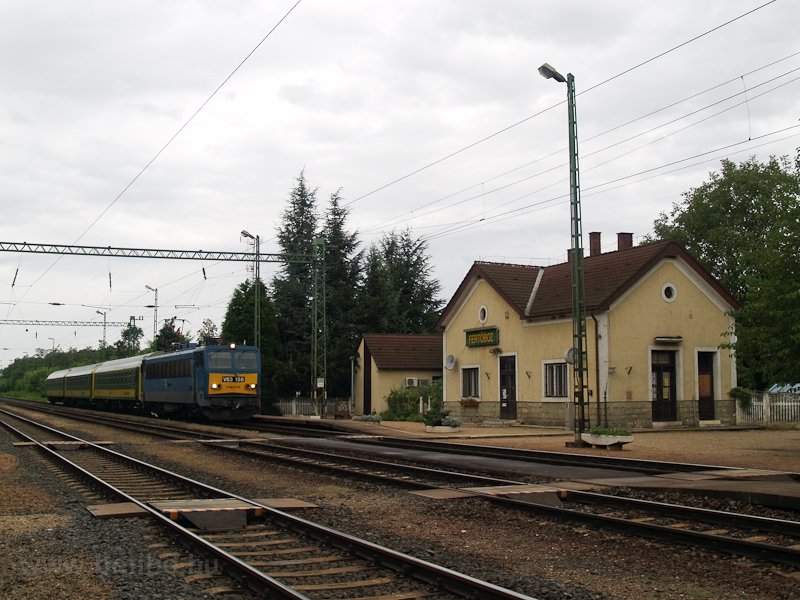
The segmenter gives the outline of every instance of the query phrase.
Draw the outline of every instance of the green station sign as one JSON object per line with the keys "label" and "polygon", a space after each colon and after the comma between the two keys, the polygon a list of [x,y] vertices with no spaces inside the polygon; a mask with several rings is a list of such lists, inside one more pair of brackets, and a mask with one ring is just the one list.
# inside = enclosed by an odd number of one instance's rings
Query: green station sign
{"label": "green station sign", "polygon": [[475,347],[497,345],[499,344],[499,330],[496,328],[488,328],[484,329],[466,331],[466,347]]}

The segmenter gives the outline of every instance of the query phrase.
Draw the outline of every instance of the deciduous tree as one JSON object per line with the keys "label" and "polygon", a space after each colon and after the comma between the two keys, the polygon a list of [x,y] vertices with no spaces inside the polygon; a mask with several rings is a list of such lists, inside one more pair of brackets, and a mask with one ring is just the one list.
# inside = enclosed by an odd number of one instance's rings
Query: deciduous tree
{"label": "deciduous tree", "polygon": [[800,281],[800,151],[793,163],[787,157],[779,158],[771,157],[765,164],[752,159],[737,164],[724,159],[721,171],[710,174],[709,180],[685,193],[683,203],[675,204],[669,214],[662,214],[654,224],[655,239],[675,239],[685,246],[744,306],[735,312],[736,330],[733,342],[741,383],[746,386],[762,388],[772,383],[795,383],[800,381]]}

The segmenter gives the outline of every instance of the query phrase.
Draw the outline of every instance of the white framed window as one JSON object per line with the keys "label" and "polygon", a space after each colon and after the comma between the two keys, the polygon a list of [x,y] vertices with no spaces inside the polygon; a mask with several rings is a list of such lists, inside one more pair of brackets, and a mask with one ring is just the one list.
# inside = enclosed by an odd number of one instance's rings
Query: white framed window
{"label": "white framed window", "polygon": [[462,398],[480,398],[480,369],[477,367],[465,367],[461,369],[462,377]]}
{"label": "white framed window", "polygon": [[570,395],[569,388],[569,372],[568,363],[561,361],[548,362],[544,364],[544,395],[546,399],[552,399],[563,400],[568,399]]}
{"label": "white framed window", "polygon": [[478,319],[481,324],[485,324],[487,322],[488,318],[488,309],[485,305],[481,305],[479,309],[478,314]]}
{"label": "white framed window", "polygon": [[429,387],[430,383],[430,381],[426,379],[418,379],[417,384],[418,387]]}

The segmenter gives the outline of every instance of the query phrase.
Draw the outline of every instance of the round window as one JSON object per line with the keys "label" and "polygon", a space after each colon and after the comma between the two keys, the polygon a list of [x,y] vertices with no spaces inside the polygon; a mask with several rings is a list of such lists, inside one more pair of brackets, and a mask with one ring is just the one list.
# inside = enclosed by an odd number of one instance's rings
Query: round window
{"label": "round window", "polygon": [[478,314],[480,323],[482,324],[487,322],[488,316],[488,310],[486,306],[482,306],[479,308],[479,312]]}
{"label": "round window", "polygon": [[676,299],[677,295],[677,291],[674,284],[668,283],[663,286],[662,291],[662,298],[667,302],[672,302]]}

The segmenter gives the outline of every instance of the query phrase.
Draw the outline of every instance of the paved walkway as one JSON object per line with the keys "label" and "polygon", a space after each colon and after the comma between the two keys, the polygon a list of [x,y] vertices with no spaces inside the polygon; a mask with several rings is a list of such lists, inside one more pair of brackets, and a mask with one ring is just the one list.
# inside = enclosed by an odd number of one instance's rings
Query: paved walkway
{"label": "paved walkway", "polygon": [[[784,471],[800,473],[800,429],[761,429],[710,428],[704,429],[660,430],[634,430],[634,442],[626,445],[620,453],[628,458],[635,458]],[[461,432],[449,434],[426,434],[424,424],[386,421],[379,424],[348,420],[334,421],[330,419],[327,423],[367,435],[426,437],[466,443],[504,446],[555,451],[590,453],[608,453],[617,451],[589,448],[573,449],[565,446],[566,442],[575,438],[573,434],[561,428],[517,425],[497,427],[462,426]]]}

